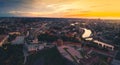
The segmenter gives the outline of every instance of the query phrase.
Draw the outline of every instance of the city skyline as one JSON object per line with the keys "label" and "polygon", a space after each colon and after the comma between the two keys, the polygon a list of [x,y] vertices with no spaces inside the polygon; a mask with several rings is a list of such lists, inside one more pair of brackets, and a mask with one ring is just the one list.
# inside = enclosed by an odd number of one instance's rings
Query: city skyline
{"label": "city skyline", "polygon": [[101,18],[116,19],[120,19],[120,8],[118,6],[120,5],[119,3],[120,1],[118,0],[113,0],[115,1],[111,0],[64,0],[66,1],[62,0],[0,0],[0,17],[54,17],[71,18]]}

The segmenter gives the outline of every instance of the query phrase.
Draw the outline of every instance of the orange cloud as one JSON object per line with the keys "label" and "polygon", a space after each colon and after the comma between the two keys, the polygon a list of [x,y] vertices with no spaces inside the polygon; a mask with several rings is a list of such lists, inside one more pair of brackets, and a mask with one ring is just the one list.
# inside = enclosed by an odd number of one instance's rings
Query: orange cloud
{"label": "orange cloud", "polygon": [[20,6],[20,11],[18,10],[8,12],[15,15],[26,16],[40,17],[44,16],[49,17],[103,17],[101,18],[108,17],[112,17],[110,18],[114,17],[113,18],[115,17],[120,18],[120,7],[119,9],[120,3],[119,5],[120,1],[120,0],[113,0],[115,1],[111,0],[31,0],[29,1],[27,0],[26,3],[27,1],[29,2]]}

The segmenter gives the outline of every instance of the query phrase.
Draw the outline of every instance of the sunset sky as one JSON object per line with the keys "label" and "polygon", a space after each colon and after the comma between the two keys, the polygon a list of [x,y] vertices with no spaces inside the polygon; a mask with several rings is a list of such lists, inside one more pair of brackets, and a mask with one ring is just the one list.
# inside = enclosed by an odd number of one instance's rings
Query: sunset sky
{"label": "sunset sky", "polygon": [[80,18],[119,18],[120,20],[120,0],[0,0],[0,17],[7,17],[11,16],[18,17],[62,17],[67,18],[65,17],[72,18],[70,17],[77,18],[75,17]]}

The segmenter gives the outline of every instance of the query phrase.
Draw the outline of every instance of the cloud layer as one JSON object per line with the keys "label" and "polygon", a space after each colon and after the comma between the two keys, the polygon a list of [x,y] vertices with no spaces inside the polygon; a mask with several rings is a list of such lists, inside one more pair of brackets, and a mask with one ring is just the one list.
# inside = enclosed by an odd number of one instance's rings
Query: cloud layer
{"label": "cloud layer", "polygon": [[120,17],[120,7],[119,9],[120,3],[119,5],[120,0],[113,0],[115,1],[111,0],[0,0],[0,14],[1,14],[0,16],[19,16],[36,17],[43,17],[41,16],[50,17]]}

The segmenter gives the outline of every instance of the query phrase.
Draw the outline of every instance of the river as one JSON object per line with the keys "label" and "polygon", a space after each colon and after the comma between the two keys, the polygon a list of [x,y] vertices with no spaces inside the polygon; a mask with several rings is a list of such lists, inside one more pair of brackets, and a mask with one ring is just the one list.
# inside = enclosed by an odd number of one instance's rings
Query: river
{"label": "river", "polygon": [[84,31],[83,36],[82,34],[82,38],[86,39],[84,40],[89,40],[90,41],[94,39],[90,37],[92,33],[92,31],[90,29],[82,28]]}
{"label": "river", "polygon": [[105,46],[112,48],[113,51],[114,47],[114,46],[107,43],[102,42],[97,40],[95,40],[91,37],[92,31],[90,29],[82,28],[84,31],[83,36],[82,34],[82,38],[83,38],[88,41],[93,41],[94,43],[101,44],[103,48]]}
{"label": "river", "polygon": [[83,38],[87,38],[90,37],[91,33],[92,34],[91,30],[85,28],[81,28],[84,29],[84,32],[82,36]]}

